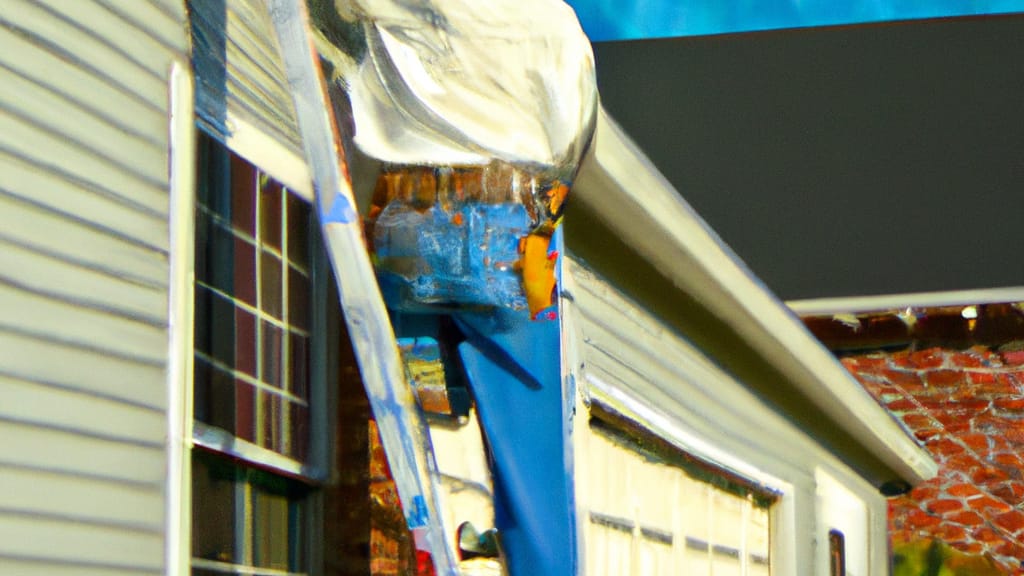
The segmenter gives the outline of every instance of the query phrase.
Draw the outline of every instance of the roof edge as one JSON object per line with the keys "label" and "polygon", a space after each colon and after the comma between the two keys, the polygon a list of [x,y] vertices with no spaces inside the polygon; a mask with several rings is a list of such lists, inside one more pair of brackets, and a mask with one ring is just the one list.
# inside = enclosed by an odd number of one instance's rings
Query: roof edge
{"label": "roof edge", "polygon": [[[837,427],[843,434],[829,447],[841,457],[848,451],[853,467],[880,487],[898,480],[912,485],[936,475],[938,465],[876,402],[782,302],[776,298],[685,201],[605,111],[600,110],[595,139],[577,179],[569,208],[594,215],[591,223],[603,227],[602,243],[619,242],[670,283],[674,294],[658,294],[658,300],[686,300],[692,303],[691,310],[705,310],[703,326],[675,326],[687,333],[726,369],[737,374],[745,384],[753,384],[793,418],[804,407],[826,416],[822,427]],[[735,334],[727,338],[700,337],[708,329]],[[588,260],[599,269],[601,254],[591,249]],[[572,213],[566,218],[567,244],[571,242]],[[723,345],[731,339],[742,342],[742,350]],[[763,370],[751,369],[750,361]],[[847,446],[850,439],[859,446]]]}

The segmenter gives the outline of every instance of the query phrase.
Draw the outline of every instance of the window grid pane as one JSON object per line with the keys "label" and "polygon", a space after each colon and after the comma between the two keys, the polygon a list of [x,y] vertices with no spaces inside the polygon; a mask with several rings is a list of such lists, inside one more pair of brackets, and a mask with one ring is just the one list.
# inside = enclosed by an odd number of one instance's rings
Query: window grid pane
{"label": "window grid pane", "polygon": [[196,419],[302,463],[308,458],[310,297],[309,256],[310,205],[242,159],[204,137],[199,165],[207,171],[200,176],[197,212],[196,258]]}

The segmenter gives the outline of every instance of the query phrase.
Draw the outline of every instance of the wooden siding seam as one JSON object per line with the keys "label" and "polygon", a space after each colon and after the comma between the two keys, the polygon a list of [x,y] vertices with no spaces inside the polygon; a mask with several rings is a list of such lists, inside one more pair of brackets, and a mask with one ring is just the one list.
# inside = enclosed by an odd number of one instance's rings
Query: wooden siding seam
{"label": "wooden siding seam", "polygon": [[[192,9],[192,18],[196,20],[192,32],[195,49],[202,51],[203,57],[213,60],[213,65],[224,71],[224,86],[208,82],[205,66],[197,66],[195,72],[199,89],[197,93],[197,113],[206,116],[208,106],[202,105],[204,100],[211,100],[215,103],[231,100],[237,102],[245,116],[291,149],[302,152],[293,102],[288,91],[280,89],[280,81],[285,75],[283,67],[268,68],[281,59],[280,54],[266,50],[268,42],[261,41],[255,14],[241,12],[249,6],[239,1],[232,13],[235,17],[225,17],[224,26],[231,26],[231,30],[216,30],[216,24],[208,20],[208,11]],[[222,38],[226,43],[222,50],[216,50],[214,41]],[[219,126],[218,118],[206,118],[212,125]],[[245,61],[241,62],[229,58],[229,53]],[[248,40],[244,46],[239,39]],[[221,34],[215,39],[210,34]]]}
{"label": "wooden siding seam", "polygon": [[170,24],[168,28],[173,27],[181,31],[184,42],[179,46],[169,41],[159,33],[159,27],[153,28],[113,6],[105,0],[94,0],[92,1],[126,23],[145,33],[173,53],[180,56],[187,56],[188,44],[186,38],[186,24],[178,19],[177,15],[168,13],[157,4],[152,4],[163,14],[167,16]]}
{"label": "wooden siding seam", "polygon": [[[160,290],[167,290],[166,285],[162,282],[148,279],[144,277],[109,268],[98,264],[70,258],[48,249],[24,242],[17,238],[8,235],[0,231],[0,241],[42,254],[48,255],[54,258],[89,268],[94,271],[144,287]],[[0,188],[0,197],[4,191]]]}
{"label": "wooden siding seam", "polygon": [[187,16],[184,10],[184,0],[179,0],[173,4],[177,6],[181,6],[182,10],[181,12],[174,12],[170,5],[166,3],[168,0],[154,0],[153,5],[168,18],[174,21],[182,22]]}
{"label": "wooden siding seam", "polygon": [[85,154],[113,167],[119,172],[142,182],[152,188],[166,193],[169,181],[165,178],[156,179],[138,171],[129,163],[122,162],[119,158],[113,157],[96,151],[94,147],[85,143],[65,132],[19,110],[6,101],[0,100],[0,110],[8,113],[14,117],[40,131],[62,140],[85,153]]}
{"label": "wooden siding seam", "polygon": [[141,409],[148,411],[155,415],[163,414],[166,410],[146,403],[135,401],[118,396],[101,392],[87,388],[83,388],[26,375],[12,372],[0,365],[0,376],[11,380],[18,381],[42,387],[50,388],[71,394],[80,395],[92,399],[108,401],[122,406]]}
{"label": "wooden siding seam", "polygon": [[[0,144],[0,154],[14,160],[60,177],[71,185],[117,202],[135,211],[139,212],[141,216],[156,221],[164,221],[167,217],[167,213],[156,211],[136,201],[107,188],[103,188],[95,183],[68,172],[57,165],[44,163],[36,159],[23,155]],[[22,196],[13,191],[7,191],[8,195],[27,200]],[[155,250],[159,251],[163,248],[151,246]]]}
{"label": "wooden siding seam", "polygon": [[25,417],[17,417],[0,414],[0,421],[41,430],[47,430],[72,435],[78,437],[84,437],[109,443],[151,449],[163,450],[165,443],[149,441],[92,431],[70,426],[61,425]]}
{"label": "wooden siding seam", "polygon": [[[95,264],[83,262],[73,258],[10,238],[0,232],[0,244],[3,244],[25,250],[67,266],[71,266],[76,268],[105,276],[113,280],[129,284],[134,287],[144,289],[153,292],[163,292],[168,288],[164,283],[127,276],[119,272],[97,267]],[[169,256],[162,249],[143,242],[131,242],[132,238],[128,236],[117,235],[118,238],[123,238],[135,246],[152,251],[155,256],[166,258]],[[0,196],[11,197],[11,193],[4,188],[0,188]],[[18,199],[23,199],[19,196],[14,197]]]}
{"label": "wooden siding seam", "polygon": [[22,508],[0,507],[0,519],[4,516],[13,516],[25,518],[37,518],[61,522],[101,528],[108,528],[157,535],[163,535],[162,526],[157,525],[156,527],[142,523],[128,522],[107,521],[67,514],[60,514]]}
{"label": "wooden siding seam", "polygon": [[48,5],[40,3],[35,0],[26,0],[30,3],[54,17],[90,37],[133,64],[145,74],[162,83],[166,82],[162,67],[159,72],[145,62],[140,60],[133,54],[112,43],[105,37],[95,33],[95,31],[88,27],[83,25],[64,14],[55,10]]}
{"label": "wooden siding seam", "polygon": [[92,353],[109,358],[127,361],[146,366],[160,368],[165,368],[165,361],[142,357],[96,346],[92,346],[79,340],[64,338],[51,334],[27,329],[23,326],[11,325],[0,321],[0,331],[19,337],[32,339],[45,343],[52,342],[82,351]]}
{"label": "wooden siding seam", "polygon": [[108,74],[81,59],[77,55],[58,44],[18,25],[13,21],[2,18],[2,12],[0,12],[0,25],[39,48],[44,50],[77,68],[87,72],[93,76],[103,80],[108,86],[112,87],[144,107],[166,115],[166,103],[158,103],[152,102],[141,95],[133,89],[124,85]]}
{"label": "wooden siding seam", "polygon": [[[104,313],[126,320],[157,328],[163,328],[167,325],[166,316],[152,316],[130,311],[83,297],[75,297],[53,290],[40,289],[25,282],[0,270],[0,284],[9,286],[18,290],[38,295],[47,299],[72,305],[76,307]],[[45,257],[37,251],[25,248]],[[0,237],[0,244],[5,243],[2,237]]]}
{"label": "wooden siding seam", "polygon": [[133,138],[146,145],[155,149],[164,150],[168,144],[160,138],[154,138],[145,132],[137,130],[130,124],[124,122],[114,114],[109,114],[105,110],[73,97],[74,93],[60,89],[53,85],[45,83],[39,78],[27,75],[17,69],[12,67],[4,61],[0,59],[0,68],[29,82],[49,92],[65,101],[70,105],[78,108],[89,115],[102,121],[128,136]]}
{"label": "wooden siding seam", "polygon": [[120,573],[145,574],[156,576],[162,576],[164,572],[146,566],[110,564],[77,559],[65,559],[50,557],[40,557],[25,555],[7,554],[0,551],[0,559],[43,565],[52,565],[66,567],[80,567],[84,568],[108,570]]}
{"label": "wooden siding seam", "polygon": [[6,461],[0,458],[0,469],[5,469],[19,470],[36,474],[71,478],[122,486],[129,489],[151,493],[161,493],[164,488],[163,482],[146,482],[114,477],[91,473],[52,468],[16,462]]}

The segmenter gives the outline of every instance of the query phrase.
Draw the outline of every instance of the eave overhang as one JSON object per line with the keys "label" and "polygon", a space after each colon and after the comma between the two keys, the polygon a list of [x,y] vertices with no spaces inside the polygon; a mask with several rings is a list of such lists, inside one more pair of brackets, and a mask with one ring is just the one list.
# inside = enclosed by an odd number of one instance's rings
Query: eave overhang
{"label": "eave overhang", "polygon": [[937,464],[859,384],[784,304],[777,299],[691,208],[604,110],[600,111],[595,139],[577,178],[564,223],[567,249],[689,340],[780,413],[790,419],[884,493],[895,494],[936,474]]}

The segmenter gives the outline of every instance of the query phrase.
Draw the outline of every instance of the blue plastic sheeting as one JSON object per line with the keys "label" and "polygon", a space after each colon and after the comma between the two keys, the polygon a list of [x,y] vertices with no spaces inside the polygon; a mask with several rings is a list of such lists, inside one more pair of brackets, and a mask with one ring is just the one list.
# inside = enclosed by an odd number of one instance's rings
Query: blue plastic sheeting
{"label": "blue plastic sheeting", "polygon": [[1024,11],[1024,0],[852,0],[846,1],[824,0],[566,0],[576,11],[584,30],[592,41],[600,41],[717,34],[761,30],[851,24],[900,20],[1007,13]]}
{"label": "blue plastic sheeting", "polygon": [[471,384],[482,426],[493,457],[496,522],[512,576],[563,576],[575,573],[576,559],[571,474],[567,471],[562,392],[560,377],[559,323],[555,322],[531,322],[522,314],[508,313],[488,316],[459,315],[459,325],[468,337],[458,348]]}

